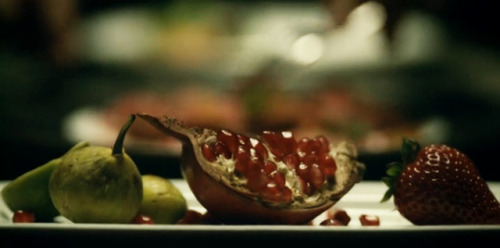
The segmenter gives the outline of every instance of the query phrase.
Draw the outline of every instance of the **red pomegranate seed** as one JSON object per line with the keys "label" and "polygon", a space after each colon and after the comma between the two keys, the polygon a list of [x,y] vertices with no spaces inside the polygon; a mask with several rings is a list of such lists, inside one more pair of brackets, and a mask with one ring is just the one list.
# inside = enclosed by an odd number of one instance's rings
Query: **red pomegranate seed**
{"label": "red pomegranate seed", "polygon": [[276,184],[278,188],[284,188],[286,185],[286,180],[284,175],[276,171],[277,172],[273,172],[269,175],[271,175],[271,180]]}
{"label": "red pomegranate seed", "polygon": [[227,149],[225,145],[220,142],[216,142],[214,146],[214,152],[216,156],[221,155],[222,155],[227,159],[231,158],[231,152]]}
{"label": "red pomegranate seed", "polygon": [[288,202],[292,200],[292,194],[291,190],[286,187],[279,187],[274,183],[270,183],[266,185],[266,187],[261,191],[260,195],[261,197],[275,202]]}
{"label": "red pomegranate seed", "polygon": [[318,165],[316,164],[312,164],[314,165],[309,166],[308,176],[309,182],[313,191],[317,191],[318,190],[322,187],[325,181],[325,178]]}
{"label": "red pomegranate seed", "polygon": [[217,140],[221,142],[227,148],[229,152],[234,154],[237,150],[239,145],[239,141],[237,135],[234,133],[228,130],[220,130],[217,134],[216,136]]}
{"label": "red pomegranate seed", "polygon": [[201,148],[202,149],[202,153],[206,160],[210,162],[214,162],[216,160],[216,156],[214,151],[210,145],[208,144],[203,144]]}
{"label": "red pomegranate seed", "polygon": [[254,148],[250,147],[249,149],[248,147],[249,151],[250,159],[253,160],[255,160],[264,161],[264,160],[257,152]]}
{"label": "red pomegranate seed", "polygon": [[255,155],[260,158],[258,159],[267,160],[268,158],[268,152],[264,145],[259,141],[255,139],[251,138],[250,141],[251,146],[255,151]]}
{"label": "red pomegranate seed", "polygon": [[333,208],[328,211],[327,214],[330,219],[334,219],[339,221],[345,225],[347,226],[350,222],[351,221],[351,217],[349,216],[345,210],[341,209]]}
{"label": "red pomegranate seed", "polygon": [[251,143],[249,138],[246,136],[239,134],[238,133],[237,137],[239,145],[242,146],[250,148],[251,147]]}
{"label": "red pomegranate seed", "polygon": [[299,176],[298,180],[301,186],[301,189],[304,194],[311,195],[313,193],[309,183],[303,179]]}
{"label": "red pomegranate seed", "polygon": [[337,167],[335,161],[332,157],[328,155],[323,155],[325,156],[320,156],[319,159],[320,168],[322,171],[326,179],[327,178],[333,178],[337,169]]}
{"label": "red pomegranate seed", "polygon": [[278,161],[281,161],[286,154],[295,153],[297,148],[297,144],[291,132],[281,132],[281,133],[269,131],[264,131],[261,136],[270,148],[272,154],[276,157]]}
{"label": "red pomegranate seed", "polygon": [[266,174],[263,170],[259,169],[263,167],[263,166],[261,161],[254,161],[256,160],[248,162],[248,166],[243,173],[244,176],[247,180],[247,184],[249,189],[255,192],[258,192],[265,187],[270,182],[270,178],[268,174]]}
{"label": "red pomegranate seed", "polygon": [[155,224],[151,217],[144,215],[140,214],[138,215],[132,219],[131,223],[136,224],[146,224],[150,225]]}
{"label": "red pomegranate seed", "polygon": [[336,219],[329,218],[324,220],[318,225],[325,226],[347,226],[344,223]]}
{"label": "red pomegranate seed", "polygon": [[318,162],[318,156],[316,154],[312,153],[313,154],[307,154],[301,159],[304,164],[308,166],[312,166],[313,164],[317,164]]}
{"label": "red pomegranate seed", "polygon": [[266,161],[264,164],[263,168],[264,172],[268,173],[266,174],[271,174],[273,172],[277,170],[277,166],[274,162],[270,161]]}
{"label": "red pomegranate seed", "polygon": [[203,216],[200,212],[193,210],[189,209],[183,218],[179,220],[177,224],[201,224]]}
{"label": "red pomegranate seed", "polygon": [[326,154],[328,153],[330,148],[329,147],[329,142],[327,138],[323,135],[321,135],[316,138],[320,144],[320,153],[322,154]]}
{"label": "red pomegranate seed", "polygon": [[300,164],[300,158],[297,154],[293,153],[289,154],[288,154],[283,158],[283,162],[287,165],[287,167],[291,170],[297,169],[297,168]]}
{"label": "red pomegranate seed", "polygon": [[281,132],[280,136],[281,136],[283,143],[283,145],[282,146],[285,154],[296,153],[297,149],[297,143],[293,135],[293,133],[289,132]]}
{"label": "red pomegranate seed", "polygon": [[302,163],[297,167],[296,171],[297,175],[306,183],[310,182],[309,181],[309,170],[308,168],[309,166],[303,163]]}
{"label": "red pomegranate seed", "polygon": [[309,153],[317,154],[321,154],[323,153],[322,149],[322,145],[318,139],[312,139],[311,141],[310,139],[307,145],[308,148],[307,149],[311,152]]}
{"label": "red pomegranate seed", "polygon": [[237,150],[237,151],[233,157],[235,158],[235,171],[241,174],[242,175],[245,173],[247,166],[250,161],[249,151],[243,147],[239,147]]}
{"label": "red pomegranate seed", "polygon": [[270,131],[263,131],[261,135],[263,139],[269,146],[274,147],[280,146],[279,136],[276,132]]}
{"label": "red pomegranate seed", "polygon": [[305,153],[310,153],[309,146],[309,138],[305,137],[302,137],[298,142],[297,147],[297,151]]}
{"label": "red pomegranate seed", "polygon": [[380,221],[379,217],[374,215],[370,215],[362,214],[359,218],[360,222],[362,226],[378,226],[380,225]]}
{"label": "red pomegranate seed", "polygon": [[12,219],[13,223],[31,223],[35,222],[35,216],[33,212],[24,211],[22,210],[17,210],[19,211],[15,211],[13,216]]}

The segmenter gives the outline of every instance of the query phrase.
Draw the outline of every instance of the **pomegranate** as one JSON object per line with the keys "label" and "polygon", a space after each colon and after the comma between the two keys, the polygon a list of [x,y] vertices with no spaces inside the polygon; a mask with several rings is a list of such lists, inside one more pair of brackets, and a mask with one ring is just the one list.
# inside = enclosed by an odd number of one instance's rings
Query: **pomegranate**
{"label": "pomegranate", "polygon": [[331,218],[327,218],[319,223],[320,226],[347,226],[346,224],[341,221],[337,219]]}
{"label": "pomegranate", "polygon": [[13,224],[14,223],[31,223],[35,222],[35,214],[32,212],[20,210],[16,210],[18,211],[15,211],[12,217]]}
{"label": "pomegranate", "polygon": [[344,224],[346,226],[350,223],[351,219],[352,218],[348,215],[346,211],[342,209],[338,209],[334,208],[335,209],[330,209],[327,211],[327,215],[329,218],[330,219],[337,220]]}
{"label": "pomegranate", "polygon": [[266,131],[258,136],[250,136],[228,130],[215,130],[198,127],[187,127],[175,119],[167,117],[161,118],[146,114],[137,115],[164,133],[178,139],[182,143],[181,170],[192,192],[203,207],[215,218],[225,223],[260,224],[306,224],[333,205],[363,178],[365,165],[356,160],[357,153],[353,144],[343,142],[333,146],[324,136],[296,140],[291,132],[276,132]]}
{"label": "pomegranate", "polygon": [[151,225],[155,224],[154,220],[149,216],[141,214],[136,215],[131,221],[132,224],[136,224]]}
{"label": "pomegranate", "polygon": [[360,215],[359,219],[362,226],[379,226],[380,224],[380,220],[378,216],[374,215],[371,215],[364,214]]}

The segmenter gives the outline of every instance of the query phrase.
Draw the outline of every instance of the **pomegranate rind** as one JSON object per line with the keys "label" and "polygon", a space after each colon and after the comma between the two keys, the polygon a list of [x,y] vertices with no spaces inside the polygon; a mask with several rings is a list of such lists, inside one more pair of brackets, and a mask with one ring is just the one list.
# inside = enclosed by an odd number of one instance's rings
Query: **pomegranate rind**
{"label": "pomegranate rind", "polygon": [[176,119],[165,116],[161,118],[147,114],[139,113],[138,116],[146,121],[163,133],[176,138],[182,143],[181,170],[191,190],[199,202],[213,215],[225,222],[250,223],[289,224],[302,224],[307,223],[340,200],[355,184],[362,180],[366,165],[357,161],[357,154],[356,147],[351,143],[343,142],[331,147],[330,155],[334,158],[337,165],[337,170],[334,178],[317,193],[312,196],[297,194],[291,202],[271,202],[260,199],[255,192],[251,192],[245,185],[244,181],[235,179],[234,174],[225,167],[206,161],[200,146],[216,135],[215,131],[198,127],[186,127]]}

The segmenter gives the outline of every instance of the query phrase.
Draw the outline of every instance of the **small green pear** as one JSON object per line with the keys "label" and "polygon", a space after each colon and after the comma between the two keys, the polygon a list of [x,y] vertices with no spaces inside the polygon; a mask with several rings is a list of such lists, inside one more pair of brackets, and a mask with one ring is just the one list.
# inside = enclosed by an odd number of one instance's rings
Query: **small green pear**
{"label": "small green pear", "polygon": [[34,213],[36,222],[52,222],[54,218],[59,215],[51,200],[48,189],[49,180],[50,176],[56,165],[60,163],[61,158],[56,158],[21,175],[10,182],[2,188],[1,194],[4,201],[11,211],[23,210]]}
{"label": "small green pear", "polygon": [[187,208],[187,203],[183,195],[178,188],[167,179],[156,175],[148,175],[142,175],[143,187],[143,199],[140,213],[151,217],[156,224],[175,224],[186,214]]}
{"label": "small green pear", "polygon": [[87,143],[69,151],[61,157],[61,162],[55,167],[49,180],[49,193],[55,207],[61,215],[76,223],[128,223],[137,215],[141,205],[143,193],[141,176],[136,165],[129,155],[124,152],[123,145],[125,134],[135,119],[135,115],[131,115],[129,119],[122,128],[112,149],[107,147],[92,146]]}

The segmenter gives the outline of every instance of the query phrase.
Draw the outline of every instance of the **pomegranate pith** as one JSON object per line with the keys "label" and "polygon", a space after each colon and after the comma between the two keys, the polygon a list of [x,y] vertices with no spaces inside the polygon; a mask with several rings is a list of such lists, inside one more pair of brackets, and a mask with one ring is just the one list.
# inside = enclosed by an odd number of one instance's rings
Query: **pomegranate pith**
{"label": "pomegranate pith", "polygon": [[162,119],[146,114],[137,114],[142,118],[163,132],[179,139],[183,144],[181,160],[181,168],[184,176],[197,199],[212,215],[224,221],[250,223],[305,224],[337,202],[353,185],[361,180],[365,167],[356,160],[357,153],[354,145],[344,142],[336,145],[330,144],[325,136],[296,140],[292,132],[276,132],[266,131],[257,136],[249,136],[226,129],[217,130],[195,127],[191,128],[185,127],[175,119],[167,118]]}

